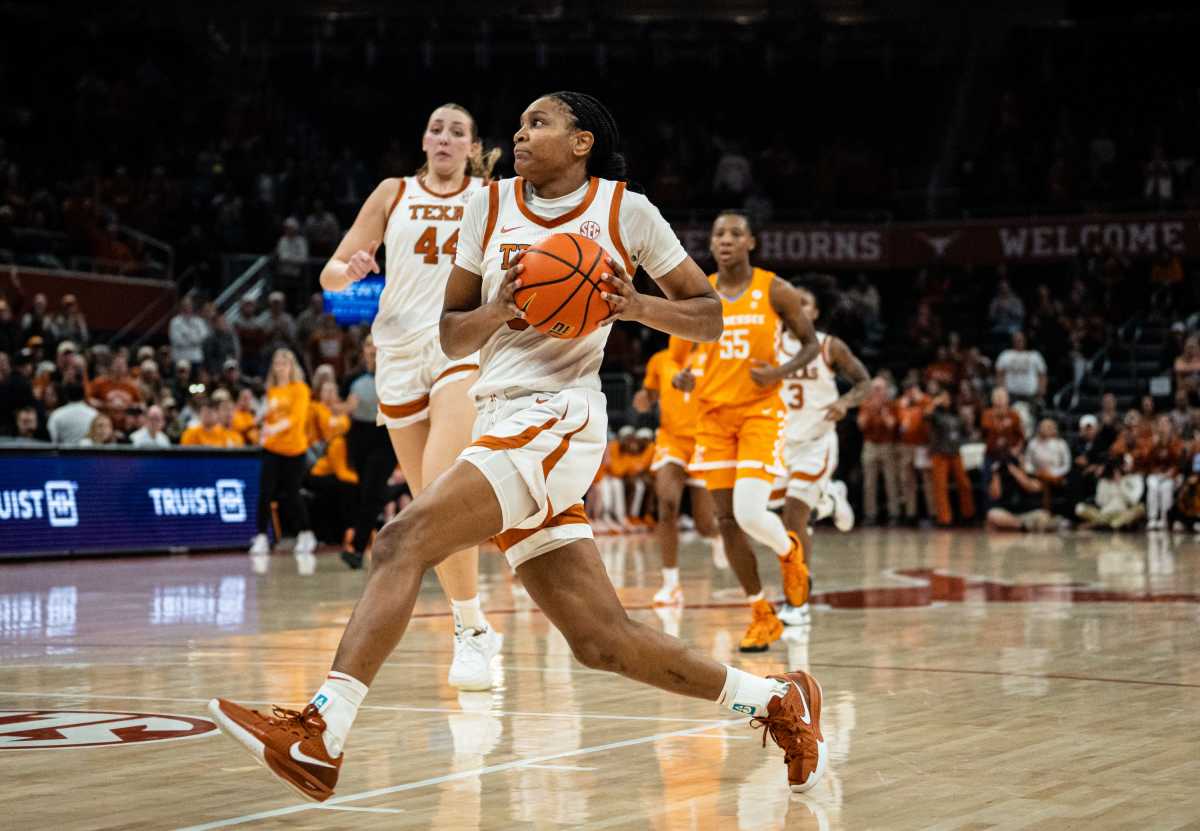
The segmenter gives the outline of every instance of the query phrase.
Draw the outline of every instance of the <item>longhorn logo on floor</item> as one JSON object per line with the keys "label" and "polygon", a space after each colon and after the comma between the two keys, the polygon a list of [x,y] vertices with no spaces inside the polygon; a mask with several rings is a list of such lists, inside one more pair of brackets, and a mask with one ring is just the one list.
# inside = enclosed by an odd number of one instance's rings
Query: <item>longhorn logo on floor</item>
{"label": "longhorn logo on floor", "polygon": [[153,503],[155,516],[205,516],[218,515],[223,523],[240,523],[246,521],[247,515],[244,496],[245,481],[236,479],[217,480],[214,487],[191,487],[149,488],[147,494]]}
{"label": "longhorn logo on floor", "polygon": [[11,750],[91,747],[189,738],[215,731],[216,725],[208,720],[176,715],[116,712],[35,710],[0,710],[0,751]]}
{"label": "longhorn logo on floor", "polygon": [[45,482],[41,489],[12,489],[0,490],[0,521],[48,519],[51,527],[73,527],[79,525],[79,520],[76,496],[77,483],[55,480]]}

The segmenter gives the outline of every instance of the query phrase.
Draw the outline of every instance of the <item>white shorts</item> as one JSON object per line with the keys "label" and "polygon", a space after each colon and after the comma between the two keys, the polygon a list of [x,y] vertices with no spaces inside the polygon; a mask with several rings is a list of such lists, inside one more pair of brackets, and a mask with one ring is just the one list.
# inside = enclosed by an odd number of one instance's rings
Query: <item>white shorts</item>
{"label": "white shorts", "polygon": [[788,477],[786,493],[787,497],[797,499],[814,509],[831,481],[838,465],[838,439],[836,431],[831,431],[817,438],[804,441],[789,440],[785,443],[783,455]]}
{"label": "white shorts", "polygon": [[594,537],[583,507],[583,499],[595,479],[607,444],[607,413],[605,396],[599,391],[575,388],[557,392],[533,393],[509,399],[494,395],[478,402],[480,413],[475,422],[473,442],[458,457],[475,465],[491,483],[502,509],[503,531],[494,539],[514,569],[525,561],[576,540]]}
{"label": "white shorts", "polygon": [[450,359],[442,352],[437,327],[432,327],[403,348],[377,347],[375,382],[379,403],[376,423],[391,428],[402,428],[426,419],[431,395],[445,384],[461,380],[469,373],[478,369],[479,357],[477,353],[460,359]]}

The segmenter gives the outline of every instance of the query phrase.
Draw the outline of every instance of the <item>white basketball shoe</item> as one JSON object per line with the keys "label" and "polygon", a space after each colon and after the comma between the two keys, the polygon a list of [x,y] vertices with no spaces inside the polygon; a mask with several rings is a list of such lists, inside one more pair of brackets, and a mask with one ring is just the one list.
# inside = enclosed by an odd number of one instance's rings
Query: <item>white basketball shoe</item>
{"label": "white basketball shoe", "polygon": [[829,494],[833,501],[833,519],[835,527],[841,532],[848,532],[854,528],[855,522],[855,515],[853,509],[848,500],[847,493],[847,488],[844,482],[836,480],[830,483]]}
{"label": "white basketball shoe", "polygon": [[486,690],[492,687],[491,663],[500,652],[503,642],[503,636],[489,627],[482,630],[466,629],[456,632],[454,642],[454,655],[447,682],[458,689],[471,691]]}

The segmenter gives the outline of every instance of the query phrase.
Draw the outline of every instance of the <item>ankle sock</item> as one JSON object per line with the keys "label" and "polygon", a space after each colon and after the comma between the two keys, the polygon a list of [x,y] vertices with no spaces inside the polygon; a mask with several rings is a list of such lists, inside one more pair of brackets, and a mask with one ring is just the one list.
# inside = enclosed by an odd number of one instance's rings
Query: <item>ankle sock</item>
{"label": "ankle sock", "polygon": [[320,688],[311,700],[325,721],[327,728],[324,735],[324,740],[327,751],[332,758],[340,756],[351,727],[368,690],[366,685],[347,674],[331,671]]}
{"label": "ankle sock", "polygon": [[674,568],[662,568],[663,586],[666,588],[673,588],[679,585],[679,570],[677,566]]}
{"label": "ankle sock", "polygon": [[749,716],[762,716],[766,714],[768,704],[772,698],[784,695],[787,689],[785,682],[754,675],[727,665],[727,674],[724,686],[716,703],[739,714]]}
{"label": "ankle sock", "polygon": [[452,599],[451,604],[456,632],[466,629],[473,629],[481,631],[487,628],[487,621],[481,607],[480,597],[476,596],[467,600],[460,601]]}

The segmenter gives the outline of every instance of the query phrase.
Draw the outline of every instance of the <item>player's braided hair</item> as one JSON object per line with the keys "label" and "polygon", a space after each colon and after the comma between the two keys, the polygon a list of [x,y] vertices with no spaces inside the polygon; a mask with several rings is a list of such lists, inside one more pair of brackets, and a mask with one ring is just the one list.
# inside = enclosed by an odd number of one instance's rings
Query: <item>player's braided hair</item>
{"label": "player's braided hair", "polygon": [[[477,176],[490,181],[494,167],[502,154],[501,148],[492,148],[485,151],[481,143],[477,148],[473,148],[471,154],[467,160],[467,174],[471,176]],[[449,102],[439,106],[434,110],[444,108],[458,111],[467,116],[471,124],[471,139],[473,143],[480,142],[480,137],[477,123],[472,113],[460,104]],[[417,176],[422,176],[429,171],[427,162],[417,170]]]}
{"label": "player's braided hair", "polygon": [[611,180],[625,179],[627,166],[623,154],[619,152],[620,140],[619,128],[610,111],[596,98],[585,93],[570,91],[559,91],[544,96],[556,99],[568,109],[572,116],[577,129],[591,132],[594,137],[594,143],[587,161],[587,174]]}

